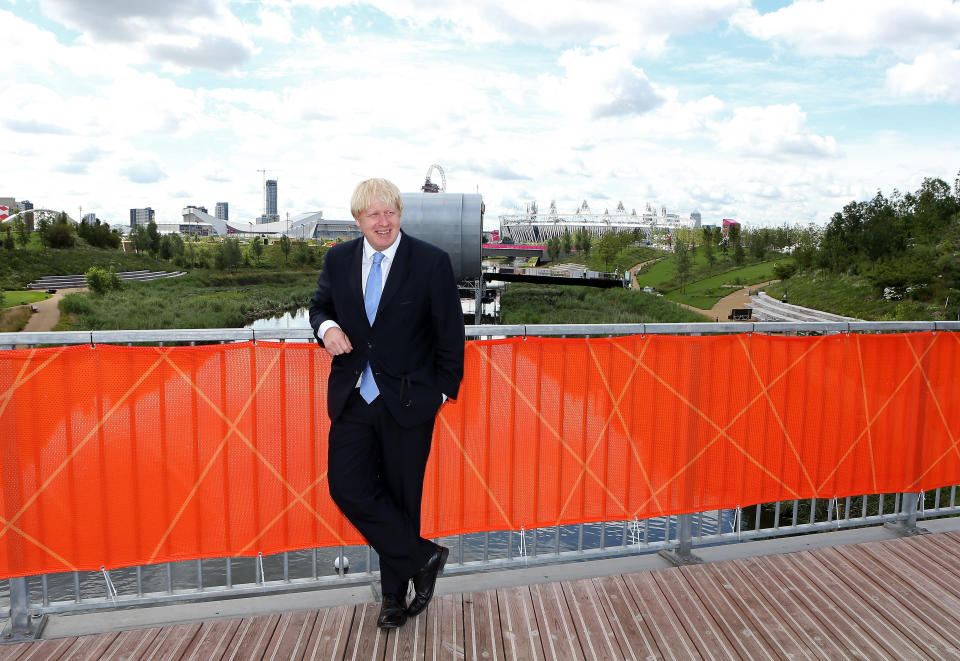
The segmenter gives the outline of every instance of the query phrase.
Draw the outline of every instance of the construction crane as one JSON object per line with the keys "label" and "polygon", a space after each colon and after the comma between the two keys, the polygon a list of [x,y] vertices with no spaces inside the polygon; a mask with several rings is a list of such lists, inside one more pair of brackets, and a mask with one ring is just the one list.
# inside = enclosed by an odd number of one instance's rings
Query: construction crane
{"label": "construction crane", "polygon": [[[446,191],[446,180],[444,171],[439,164],[431,164],[427,171],[425,182],[421,190],[427,193],[440,193]],[[435,169],[439,172],[441,183],[439,186],[431,181],[431,174]]]}

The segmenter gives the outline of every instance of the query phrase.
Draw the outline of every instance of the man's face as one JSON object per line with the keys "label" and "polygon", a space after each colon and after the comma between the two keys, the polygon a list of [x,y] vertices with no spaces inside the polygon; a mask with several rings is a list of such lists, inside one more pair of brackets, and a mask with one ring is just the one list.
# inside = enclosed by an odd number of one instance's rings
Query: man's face
{"label": "man's face", "polygon": [[401,217],[397,209],[391,204],[374,201],[361,213],[359,218],[355,221],[369,243],[376,251],[381,252],[392,245],[397,238],[400,230]]}

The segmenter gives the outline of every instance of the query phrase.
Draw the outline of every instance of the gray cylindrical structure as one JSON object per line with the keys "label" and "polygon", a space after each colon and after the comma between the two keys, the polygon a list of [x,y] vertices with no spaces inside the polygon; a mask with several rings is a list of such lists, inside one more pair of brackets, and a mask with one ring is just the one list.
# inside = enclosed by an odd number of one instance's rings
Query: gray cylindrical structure
{"label": "gray cylindrical structure", "polygon": [[449,254],[457,281],[481,277],[481,247],[482,237],[481,196],[476,194],[433,193],[403,193],[402,229],[411,235],[440,247]]}

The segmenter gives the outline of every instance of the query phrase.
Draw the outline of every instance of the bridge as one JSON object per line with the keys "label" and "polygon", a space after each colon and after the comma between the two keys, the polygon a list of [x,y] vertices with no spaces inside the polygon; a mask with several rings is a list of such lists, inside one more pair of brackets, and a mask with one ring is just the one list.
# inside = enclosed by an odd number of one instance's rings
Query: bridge
{"label": "bridge", "polygon": [[[960,353],[957,322],[826,322],[802,323],[471,326],[464,395],[440,414],[425,490],[424,531],[453,547],[441,598],[415,624],[387,637],[371,629],[368,583],[376,577],[376,559],[340,518],[325,493],[323,378],[329,360],[311,341],[311,329],[19,333],[0,336],[0,357],[0,460],[4,465],[0,509],[0,571],[10,590],[8,634],[27,637],[44,615],[51,618],[49,635],[69,636],[37,648],[194,650],[222,644],[260,652],[342,645],[349,658],[438,645],[471,656],[494,647],[515,658],[643,658],[647,644],[664,657],[780,655],[800,648],[806,656],[949,657],[957,652],[955,518],[935,519],[960,512],[954,485],[960,482],[960,400],[952,378]],[[80,639],[58,614],[112,612],[118,606],[181,605],[253,594],[304,606],[297,612]],[[851,539],[870,544],[767,560],[723,555],[807,549]],[[654,560],[681,563],[682,568],[636,574]],[[188,611],[203,619],[224,607],[200,603]],[[941,531],[920,539],[888,540],[924,528]],[[33,649],[26,643],[0,650],[16,659]],[[329,572],[333,559],[350,559],[350,572]],[[568,560],[595,573],[574,575]]]}

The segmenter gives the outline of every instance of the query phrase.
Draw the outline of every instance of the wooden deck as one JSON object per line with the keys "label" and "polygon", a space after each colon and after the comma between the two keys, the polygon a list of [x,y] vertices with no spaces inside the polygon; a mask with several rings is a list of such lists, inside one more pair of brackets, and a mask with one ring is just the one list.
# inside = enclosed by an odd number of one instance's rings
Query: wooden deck
{"label": "wooden deck", "polygon": [[200,622],[177,626],[117,632],[0,647],[0,661],[36,659],[570,659],[960,659],[960,533],[950,532],[909,538],[590,579],[439,596],[426,612],[396,632],[382,633],[375,627],[378,603]]}

